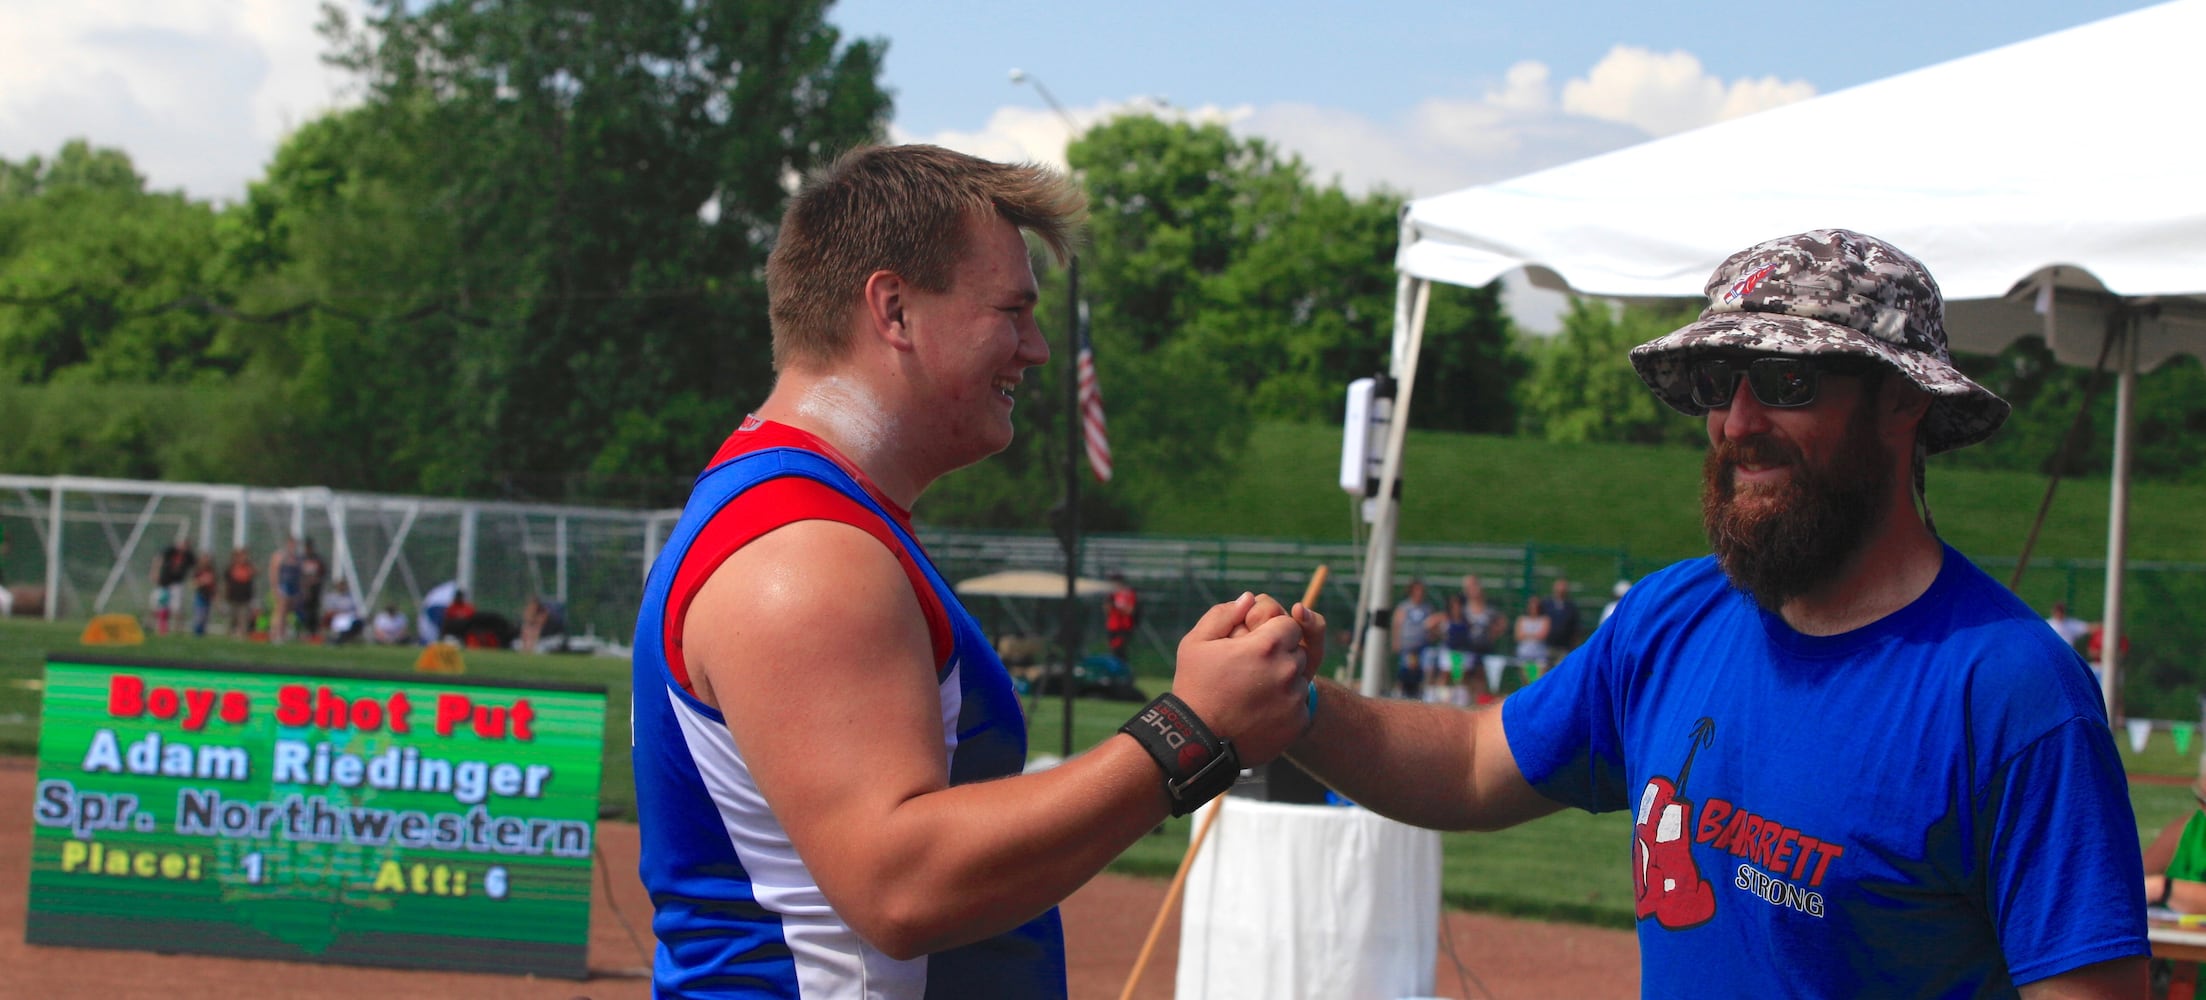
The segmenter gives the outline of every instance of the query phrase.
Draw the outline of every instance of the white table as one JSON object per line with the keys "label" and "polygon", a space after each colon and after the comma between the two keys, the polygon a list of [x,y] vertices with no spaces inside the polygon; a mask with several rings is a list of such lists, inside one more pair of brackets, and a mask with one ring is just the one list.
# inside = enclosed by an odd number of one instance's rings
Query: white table
{"label": "white table", "polygon": [[1189,873],[1185,889],[1177,979],[1179,1000],[1322,998],[1326,1000],[1388,1000],[1432,994],[1439,920],[1441,858],[1439,833],[1399,824],[1360,808],[1269,803],[1226,796],[1204,808],[1223,810]]}

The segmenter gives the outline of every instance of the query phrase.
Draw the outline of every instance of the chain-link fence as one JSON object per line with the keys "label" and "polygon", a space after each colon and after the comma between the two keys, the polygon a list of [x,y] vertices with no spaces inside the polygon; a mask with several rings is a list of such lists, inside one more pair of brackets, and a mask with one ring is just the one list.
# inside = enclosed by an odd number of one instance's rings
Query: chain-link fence
{"label": "chain-link fence", "polygon": [[[531,595],[561,606],[570,633],[617,647],[628,643],[646,569],[678,513],[434,499],[331,491],[97,479],[0,476],[0,586],[24,612],[76,619],[113,610],[136,614],[150,607],[158,553],[180,535],[223,565],[232,549],[244,548],[262,578],[272,553],[288,536],[312,541],[366,609],[394,606],[411,619],[430,590],[449,580],[467,590],[478,608],[516,617]],[[1082,543],[1081,575],[1098,578],[1119,572],[1142,593],[1143,616],[1131,658],[1143,673],[1167,672],[1177,640],[1206,608],[1248,590],[1298,598],[1316,565],[1331,568],[1318,608],[1336,625],[1335,663],[1345,655],[1355,617],[1361,545],[1227,537],[1197,538],[1097,535]],[[2206,640],[2206,564],[2131,563],[2123,634],[2128,648],[2123,696],[2129,715],[2187,719],[2198,715]],[[1438,595],[1454,591],[1466,575],[1477,574],[1494,606],[1512,616],[1565,577],[1587,623],[1596,619],[1615,581],[1633,579],[1658,565],[1621,549],[1564,546],[1419,543],[1398,547],[1396,587],[1423,578]],[[1063,551],[1053,534],[924,529],[919,533],[939,568],[953,581],[1012,568],[1062,573]],[[2095,622],[2102,614],[2105,572],[2102,561],[2038,559],[2018,591],[2041,614],[2062,601],[2076,618]],[[966,602],[992,635],[1026,635],[1054,644],[1060,635],[1056,600],[979,597]],[[1090,600],[1083,612],[1083,653],[1103,647],[1101,601]],[[2012,558],[1980,558],[1986,570],[2005,580]]]}
{"label": "chain-link fence", "polygon": [[49,619],[141,611],[153,605],[160,552],[178,539],[212,558],[219,574],[242,549],[255,570],[254,601],[266,602],[270,557],[289,537],[313,544],[327,564],[331,588],[341,581],[366,609],[395,608],[412,619],[434,587],[449,581],[467,592],[476,606],[517,620],[526,601],[533,596],[554,607],[569,634],[625,644],[632,630],[645,569],[673,519],[673,513],[451,500],[341,492],[320,488],[262,489],[236,486],[97,479],[0,476],[0,576],[18,613],[34,610]]}
{"label": "chain-link fence", "polygon": [[[1091,579],[1118,573],[1140,593],[1143,614],[1131,658],[1139,672],[1167,672],[1178,640],[1206,609],[1246,591],[1272,594],[1289,603],[1301,597],[1316,566],[1328,566],[1327,583],[1316,604],[1337,632],[1329,652],[1335,666],[1346,659],[1353,638],[1363,552],[1362,545],[1237,537],[1182,538],[1096,534],[1083,539],[1080,575]],[[1466,575],[1478,576],[1491,602],[1506,613],[1524,607],[1528,596],[1549,594],[1557,577],[1566,579],[1589,624],[1608,600],[1613,580],[1632,578],[1638,566],[1624,550],[1574,546],[1416,543],[1397,547],[1397,585],[1425,579],[1436,595],[1454,591]],[[1008,569],[1064,572],[1063,548],[1054,534],[924,530],[919,533],[932,559],[947,577],[957,580]],[[1055,599],[980,597],[965,602],[991,635],[1026,635],[1055,644],[1060,636],[1059,603]],[[1098,599],[1082,613],[1083,651],[1101,648],[1102,610]]]}

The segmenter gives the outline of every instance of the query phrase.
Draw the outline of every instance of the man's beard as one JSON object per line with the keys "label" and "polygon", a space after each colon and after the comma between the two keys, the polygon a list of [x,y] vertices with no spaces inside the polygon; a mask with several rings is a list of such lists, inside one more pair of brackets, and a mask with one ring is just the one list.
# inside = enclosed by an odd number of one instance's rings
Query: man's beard
{"label": "man's beard", "polygon": [[[1831,579],[1858,550],[1886,510],[1892,472],[1888,454],[1877,438],[1874,407],[1863,405],[1852,415],[1835,454],[1824,467],[1810,465],[1798,449],[1766,436],[1712,444],[1704,463],[1703,522],[1711,546],[1732,585],[1774,614],[1791,598],[1807,594]],[[1741,463],[1783,467],[1790,472],[1778,486],[1753,490],[1744,502],[1735,496],[1733,470]]]}

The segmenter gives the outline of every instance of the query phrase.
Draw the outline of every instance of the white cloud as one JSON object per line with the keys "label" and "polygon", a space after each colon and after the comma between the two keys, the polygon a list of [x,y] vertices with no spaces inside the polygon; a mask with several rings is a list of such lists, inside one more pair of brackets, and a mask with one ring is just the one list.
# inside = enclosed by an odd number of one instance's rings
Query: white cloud
{"label": "white cloud", "polygon": [[1636,126],[1655,136],[1667,135],[1814,96],[1814,87],[1804,81],[1785,82],[1773,77],[1735,80],[1728,84],[1707,74],[1698,59],[1684,50],[1661,54],[1633,46],[1618,45],[1612,49],[1584,78],[1570,81],[1562,91],[1562,109],[1572,114]]}
{"label": "white cloud", "polygon": [[[1354,192],[1381,187],[1418,196],[1501,179],[1812,96],[1812,85],[1770,77],[1725,81],[1709,74],[1689,52],[1660,53],[1619,45],[1582,76],[1554,86],[1551,68],[1537,61],[1518,62],[1483,93],[1470,97],[1428,97],[1394,120],[1381,120],[1347,110],[1290,102],[1229,108],[1165,109],[1145,101],[1108,102],[1071,111],[1081,128],[1125,111],[1149,111],[1169,117],[1222,121],[1239,134],[1262,137],[1303,158],[1320,179],[1333,179]],[[999,107],[980,129],[920,135],[892,129],[898,141],[929,141],[992,158],[1037,160],[1062,165],[1065,124],[1048,110],[1029,106]]]}
{"label": "white cloud", "polygon": [[982,127],[974,131],[948,130],[921,135],[890,124],[890,140],[898,143],[923,142],[1002,162],[1037,162],[1061,168],[1066,167],[1065,148],[1075,130],[1082,132],[1104,121],[1125,114],[1145,114],[1173,120],[1218,122],[1230,125],[1247,118],[1251,112],[1247,107],[1225,108],[1208,105],[1197,108],[1180,108],[1144,96],[1121,101],[1108,101],[1066,110],[1065,118],[1045,107],[1009,105],[996,108]]}
{"label": "white cloud", "polygon": [[49,156],[73,137],[126,150],[154,189],[181,189],[199,198],[237,199],[290,129],[337,103],[336,75],[318,63],[324,45],[314,31],[319,7],[296,0],[175,0],[151,5],[137,0],[9,0],[8,30],[0,33],[0,157]]}

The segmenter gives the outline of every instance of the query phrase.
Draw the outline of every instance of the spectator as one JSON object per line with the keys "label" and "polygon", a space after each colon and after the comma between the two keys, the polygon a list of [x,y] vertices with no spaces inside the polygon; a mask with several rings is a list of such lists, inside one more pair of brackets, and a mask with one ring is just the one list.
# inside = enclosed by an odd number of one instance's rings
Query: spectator
{"label": "spectator", "polygon": [[348,581],[339,578],[332,584],[327,595],[316,602],[321,607],[322,617],[315,625],[326,630],[329,641],[339,644],[355,641],[362,637],[366,624],[360,605],[351,592]]}
{"label": "spectator", "polygon": [[1547,640],[1549,664],[1556,662],[1576,645],[1581,621],[1579,607],[1571,597],[1571,585],[1566,577],[1558,576],[1553,583],[1550,597],[1544,602],[1543,611],[1549,621],[1549,633]]}
{"label": "spectator", "polygon": [[192,607],[191,633],[195,636],[204,636],[220,580],[220,576],[211,553],[201,553],[198,558],[191,575]]}
{"label": "spectator", "polygon": [[549,608],[537,595],[532,594],[525,603],[520,624],[519,647],[522,652],[537,652],[550,618]]}
{"label": "spectator", "polygon": [[443,623],[449,607],[458,591],[457,582],[448,580],[433,587],[423,599],[417,623],[417,633],[421,643],[437,642],[443,635]]}
{"label": "spectator", "polygon": [[[2105,656],[2103,623],[2094,622],[2089,625],[2085,635],[2083,654],[2092,674],[2101,686],[2105,683],[2103,671]],[[2130,637],[2124,633],[2119,640],[2118,663],[2128,661],[2131,651]]]}
{"label": "spectator", "polygon": [[1526,610],[1515,622],[1515,657],[1528,667],[1543,663],[1550,657],[1550,638],[1553,633],[1553,624],[1542,601],[1536,596],[1527,599]]}
{"label": "spectator", "polygon": [[224,575],[224,593],[230,636],[243,639],[251,635],[256,611],[254,606],[255,588],[255,569],[247,550],[241,547],[233,549],[230,563]]}
{"label": "spectator", "polygon": [[1481,703],[1492,693],[1487,672],[1483,668],[1485,657],[1496,655],[1509,626],[1508,616],[1489,602],[1480,579],[1474,575],[1466,575],[1461,583],[1464,605],[1463,616],[1469,632],[1474,666],[1482,669],[1468,669],[1469,678],[1467,684],[1471,701]]}
{"label": "spectator", "polygon": [[1433,639],[1427,623],[1434,610],[1427,600],[1426,586],[1422,580],[1413,578],[1409,584],[1405,600],[1395,608],[1393,618],[1392,645],[1397,657],[1397,679],[1400,697],[1421,700],[1424,666],[1424,651]]}
{"label": "spectator", "polygon": [[1603,609],[1596,627],[1606,622],[1615,612],[1620,604],[1622,599],[1632,586],[1629,580],[1618,579],[1612,588],[1612,600]]}
{"label": "spectator", "polygon": [[450,602],[443,610],[441,624],[439,630],[439,638],[451,638],[463,641],[468,629],[476,615],[476,607],[469,601],[466,591],[456,589]]}
{"label": "spectator", "polygon": [[2198,806],[2177,817],[2164,826],[2143,852],[2146,899],[2154,905],[2184,913],[2206,913],[2206,756],[2201,756],[2200,773],[2190,788]]}
{"label": "spectator", "polygon": [[394,645],[407,642],[407,621],[394,605],[386,604],[384,608],[375,615],[371,627],[371,640],[377,644]]}
{"label": "spectator", "polygon": [[2092,626],[2088,623],[2070,616],[2065,602],[2055,602],[2052,607],[2050,616],[2046,619],[2048,625],[2071,647],[2081,650],[2081,643],[2092,630]]}
{"label": "spectator", "polygon": [[318,635],[325,619],[322,606],[327,575],[327,565],[317,550],[313,538],[304,539],[303,550],[299,555],[299,590],[297,611],[295,618],[300,630],[310,641]]}
{"label": "spectator", "polygon": [[1472,646],[1472,628],[1466,617],[1464,595],[1459,593],[1449,595],[1446,606],[1429,624],[1435,641],[1428,646],[1428,668],[1426,678],[1427,700],[1453,703],[1456,683],[1467,664],[1475,662]]}
{"label": "spectator", "polygon": [[1122,661],[1126,660],[1126,647],[1139,622],[1140,604],[1138,593],[1121,572],[1113,571],[1107,577],[1115,586],[1106,603],[1106,636],[1111,654]]}
{"label": "spectator", "polygon": [[152,575],[155,586],[153,597],[155,626],[157,635],[169,635],[172,613],[183,605],[184,585],[188,582],[197,558],[189,542],[188,534],[179,533],[171,544],[163,549],[156,559]]}
{"label": "spectator", "polygon": [[297,611],[301,594],[302,570],[299,552],[299,539],[294,536],[287,539],[271,556],[267,571],[273,589],[268,628],[270,641],[280,644],[286,641],[290,620]]}

